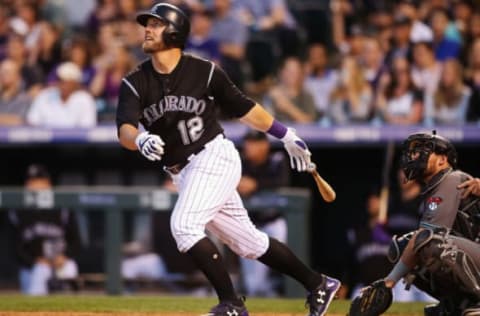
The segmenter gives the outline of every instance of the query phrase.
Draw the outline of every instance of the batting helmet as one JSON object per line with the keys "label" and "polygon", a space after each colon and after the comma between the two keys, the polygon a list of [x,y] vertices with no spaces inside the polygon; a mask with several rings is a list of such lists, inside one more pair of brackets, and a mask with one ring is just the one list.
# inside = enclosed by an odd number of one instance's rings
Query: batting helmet
{"label": "batting helmet", "polygon": [[437,135],[435,129],[432,134],[426,133],[416,133],[412,134],[404,141],[401,162],[401,166],[405,174],[407,180],[421,180],[426,169],[429,157],[431,153],[442,154],[447,156],[447,159],[450,165],[455,169],[457,165],[457,153],[455,148],[449,140],[439,135]]}
{"label": "batting helmet", "polygon": [[163,33],[163,40],[166,46],[183,48],[184,46],[190,31],[190,22],[186,14],[179,8],[173,5],[165,3],[157,3],[148,11],[139,13],[136,18],[137,22],[143,26],[146,26],[149,17],[153,17],[164,21],[167,25]]}

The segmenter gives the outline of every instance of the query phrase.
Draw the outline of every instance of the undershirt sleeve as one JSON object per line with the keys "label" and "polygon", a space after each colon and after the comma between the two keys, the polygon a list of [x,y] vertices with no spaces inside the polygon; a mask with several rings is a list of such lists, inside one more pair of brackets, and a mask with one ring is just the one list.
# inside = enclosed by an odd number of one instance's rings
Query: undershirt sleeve
{"label": "undershirt sleeve", "polygon": [[234,117],[239,118],[243,116],[257,103],[247,96],[233,83],[225,72],[219,67],[215,66],[210,84],[211,90],[216,103],[220,107],[222,111],[229,114]]}

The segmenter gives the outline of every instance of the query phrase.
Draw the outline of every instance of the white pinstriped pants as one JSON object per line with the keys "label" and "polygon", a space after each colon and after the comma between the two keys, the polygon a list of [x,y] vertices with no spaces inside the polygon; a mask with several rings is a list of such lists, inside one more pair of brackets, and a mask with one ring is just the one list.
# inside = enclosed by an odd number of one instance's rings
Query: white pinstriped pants
{"label": "white pinstriped pants", "polygon": [[241,257],[256,259],[265,253],[269,245],[268,235],[258,230],[252,223],[237,191],[237,187],[241,176],[241,162],[239,154],[233,143],[229,140],[220,135],[207,144],[199,154],[195,155],[181,172],[172,176],[178,190],[179,196],[173,211],[170,223],[173,236],[176,241],[179,251],[186,252],[200,240],[206,237],[205,229],[212,233]]}

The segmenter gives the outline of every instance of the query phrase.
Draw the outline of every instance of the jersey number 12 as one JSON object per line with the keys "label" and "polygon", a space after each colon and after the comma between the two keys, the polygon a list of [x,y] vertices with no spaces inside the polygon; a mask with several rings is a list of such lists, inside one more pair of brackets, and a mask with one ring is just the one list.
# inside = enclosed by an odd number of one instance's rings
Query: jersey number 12
{"label": "jersey number 12", "polygon": [[197,116],[187,120],[180,120],[177,125],[184,145],[187,145],[196,141],[200,138],[203,133],[203,121],[201,117]]}

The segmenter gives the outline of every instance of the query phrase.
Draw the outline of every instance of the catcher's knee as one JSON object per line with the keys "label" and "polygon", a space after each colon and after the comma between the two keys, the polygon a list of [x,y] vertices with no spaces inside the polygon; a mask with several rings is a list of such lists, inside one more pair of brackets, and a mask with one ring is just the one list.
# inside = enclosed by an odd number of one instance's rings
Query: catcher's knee
{"label": "catcher's knee", "polygon": [[455,245],[452,239],[444,232],[437,234],[430,230],[423,230],[417,234],[414,245],[414,250],[419,260],[419,264],[427,269],[430,273],[441,276],[445,278],[450,279],[457,284],[461,291],[473,295],[476,299],[480,299],[480,270],[475,262],[466,251]]}
{"label": "catcher's knee", "polygon": [[440,268],[439,259],[442,252],[442,246],[445,242],[445,238],[443,236],[436,234],[430,229],[425,229],[418,232],[414,238],[414,245],[413,249],[419,261],[420,265],[425,267],[431,272],[435,273]]}

